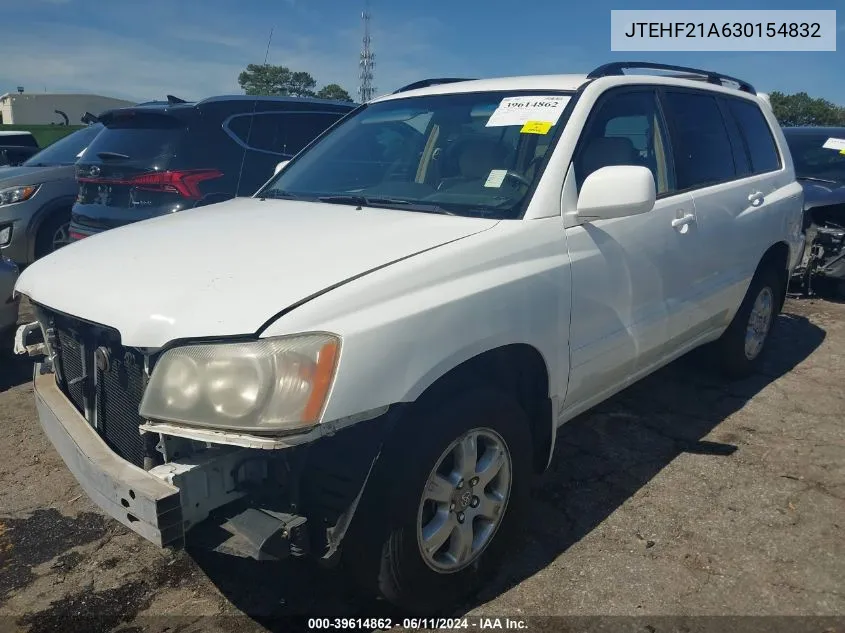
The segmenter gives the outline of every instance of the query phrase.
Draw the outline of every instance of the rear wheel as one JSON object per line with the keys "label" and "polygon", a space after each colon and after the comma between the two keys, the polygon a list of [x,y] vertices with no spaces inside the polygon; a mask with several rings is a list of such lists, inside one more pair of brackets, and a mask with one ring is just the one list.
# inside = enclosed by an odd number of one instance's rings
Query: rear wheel
{"label": "rear wheel", "polygon": [[427,615],[453,605],[477,590],[483,580],[489,579],[502,560],[508,543],[513,538],[527,497],[531,470],[531,445],[527,417],[512,399],[497,393],[484,390],[467,394],[409,421],[400,441],[394,441],[375,478],[370,502],[360,509],[356,534],[346,545],[346,561],[358,580],[398,607]]}
{"label": "rear wheel", "polygon": [[36,239],[35,258],[39,259],[70,243],[69,230],[70,220],[70,216],[69,212],[58,212],[47,218],[39,229]]}
{"label": "rear wheel", "polygon": [[741,378],[749,375],[758,369],[764,355],[765,349],[780,310],[785,289],[779,275],[772,266],[757,271],[744,299],[732,322],[717,343],[719,359],[723,371],[729,378]]}

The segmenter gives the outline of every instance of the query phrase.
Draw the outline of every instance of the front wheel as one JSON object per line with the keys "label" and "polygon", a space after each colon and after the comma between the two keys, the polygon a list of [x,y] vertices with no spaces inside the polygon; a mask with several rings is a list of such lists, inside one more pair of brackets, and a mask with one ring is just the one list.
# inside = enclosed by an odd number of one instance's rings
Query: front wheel
{"label": "front wheel", "polygon": [[523,512],[521,506],[527,498],[531,468],[531,447],[528,421],[523,411],[510,397],[484,390],[464,395],[423,415],[411,417],[400,429],[378,471],[373,492],[378,501],[361,509],[357,542],[347,543],[348,560],[358,579],[395,605],[420,614],[430,614],[453,605],[477,590],[483,580],[489,579],[502,559]]}
{"label": "front wheel", "polygon": [[59,212],[46,219],[40,228],[37,235],[35,249],[35,257],[38,259],[50,254],[70,243],[69,229],[70,223],[70,214],[67,212]]}

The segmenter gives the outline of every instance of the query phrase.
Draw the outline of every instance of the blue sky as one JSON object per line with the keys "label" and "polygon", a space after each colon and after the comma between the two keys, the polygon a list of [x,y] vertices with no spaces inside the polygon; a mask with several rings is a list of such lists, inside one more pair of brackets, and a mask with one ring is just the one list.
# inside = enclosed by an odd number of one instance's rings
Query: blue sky
{"label": "blue sky", "polygon": [[[762,91],[807,92],[845,105],[845,5],[839,0],[732,0],[727,7],[712,6],[703,0],[650,0],[641,4],[623,0],[486,0],[480,3],[451,0],[371,0],[377,93],[382,93],[427,76],[487,76],[548,73],[586,72],[603,62],[630,58],[706,67],[746,79]],[[28,92],[86,91],[145,101],[170,93],[187,98],[240,92],[236,78],[248,62],[262,63],[271,25],[276,28],[268,62],[311,72],[320,84],[339,83],[353,94],[357,84],[362,0],[0,0],[4,28],[0,46],[0,94],[23,84]],[[822,53],[610,53],[610,9],[665,9],[702,8],[763,9],[841,9],[838,14],[838,51]]]}

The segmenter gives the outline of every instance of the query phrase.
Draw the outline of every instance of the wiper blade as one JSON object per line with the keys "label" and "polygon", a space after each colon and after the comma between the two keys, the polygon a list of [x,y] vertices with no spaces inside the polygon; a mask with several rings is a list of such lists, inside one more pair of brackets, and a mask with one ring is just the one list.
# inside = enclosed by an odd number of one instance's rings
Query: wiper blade
{"label": "wiper blade", "polygon": [[307,200],[308,198],[301,196],[282,190],[270,189],[259,196],[259,200],[272,199],[279,199],[302,200]]}
{"label": "wiper blade", "polygon": [[831,184],[839,184],[839,182],[835,180],[815,177],[805,176],[797,176],[796,179],[799,180],[805,180],[809,181],[826,183]]}
{"label": "wiper blade", "polygon": [[398,208],[407,210],[450,215],[455,215],[455,214],[437,205],[414,202],[397,198],[385,197],[372,197],[360,195],[331,195],[318,197],[319,201],[328,203],[354,205],[358,207],[366,206],[376,208]]}
{"label": "wiper blade", "polygon": [[130,156],[122,153],[107,151],[97,152],[98,157],[104,160],[113,159],[130,159]]}

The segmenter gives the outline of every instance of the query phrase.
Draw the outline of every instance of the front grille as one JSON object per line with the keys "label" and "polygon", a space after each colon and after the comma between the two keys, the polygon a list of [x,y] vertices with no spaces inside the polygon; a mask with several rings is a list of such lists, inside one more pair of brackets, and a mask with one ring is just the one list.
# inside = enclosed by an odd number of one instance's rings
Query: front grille
{"label": "front grille", "polygon": [[68,330],[59,330],[57,334],[59,351],[58,361],[60,373],[64,378],[65,393],[70,400],[81,413],[85,414],[84,403],[84,370],[82,350],[82,341],[78,334]]}
{"label": "front grille", "polygon": [[119,346],[110,350],[110,361],[108,370],[104,372],[97,369],[97,419],[101,435],[113,450],[127,460],[142,467],[144,460],[144,446],[143,437],[139,432],[138,427],[143,421],[138,412],[144,390],[143,357],[137,352]]}
{"label": "front grille", "polygon": [[[144,467],[145,441],[138,428],[143,421],[138,412],[145,385],[144,358],[138,351],[121,345],[118,333],[112,329],[87,323],[63,315],[51,314],[50,319],[55,336],[57,379],[60,388],[77,409],[84,415],[111,449],[122,458],[138,466]],[[104,371],[95,364],[95,350],[106,351],[107,364]]]}

